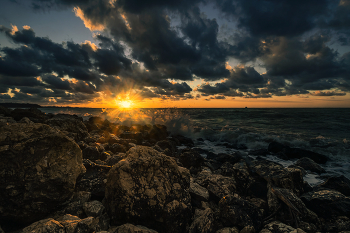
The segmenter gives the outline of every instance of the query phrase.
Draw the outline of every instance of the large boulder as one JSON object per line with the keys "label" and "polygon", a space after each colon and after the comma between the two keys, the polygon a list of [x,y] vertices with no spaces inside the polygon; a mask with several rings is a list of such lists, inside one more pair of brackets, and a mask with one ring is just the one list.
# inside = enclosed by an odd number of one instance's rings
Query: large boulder
{"label": "large boulder", "polygon": [[343,175],[336,177],[332,177],[328,178],[325,182],[321,184],[314,188],[321,188],[332,189],[337,191],[347,196],[350,196],[350,180],[344,176]]}
{"label": "large boulder", "polygon": [[322,190],[316,191],[306,193],[301,196],[301,199],[309,209],[315,212],[319,216],[325,218],[330,218],[338,216],[350,216],[350,198],[344,195],[337,191],[333,190]]}
{"label": "large boulder", "polygon": [[322,164],[326,163],[328,161],[328,157],[324,155],[311,151],[299,148],[292,148],[288,146],[274,141],[270,143],[268,147],[268,151],[274,153],[281,153],[288,157],[289,158],[296,158],[300,159],[301,158],[306,157],[311,159],[317,163]]}
{"label": "large boulder", "polygon": [[190,174],[188,170],[177,165],[174,159],[163,154],[149,147],[137,146],[130,149],[126,154],[126,158],[114,165],[108,174],[106,188],[106,206],[113,224],[119,225],[125,223],[139,224],[161,232],[184,232],[191,217],[190,194],[189,195],[190,179]]}
{"label": "large boulder", "polygon": [[243,199],[237,195],[229,195],[222,198],[219,203],[220,213],[220,220],[223,226],[228,227],[239,226],[237,227],[243,228],[249,226],[254,227],[256,232],[261,226],[263,220],[262,218],[263,216],[259,209],[253,204]]}
{"label": "large boulder", "polygon": [[251,169],[255,171],[258,175],[273,185],[277,187],[289,189],[293,191],[297,195],[303,194],[303,187],[304,185],[303,180],[303,176],[301,170],[296,168],[285,168],[281,165],[277,163],[265,160],[256,160],[252,162]]}
{"label": "large boulder", "polygon": [[299,159],[295,164],[295,165],[303,168],[312,172],[321,173],[325,173],[326,171],[321,166],[316,163],[311,159],[307,157],[306,157]]}
{"label": "large boulder", "polygon": [[85,169],[82,163],[82,153],[78,145],[73,141],[59,132],[47,125],[36,123],[15,123],[6,125],[0,128],[0,215],[1,223],[7,224],[12,221],[27,224],[43,218],[49,213],[57,209],[61,204],[70,199],[75,188],[77,177],[84,173]]}
{"label": "large boulder", "polygon": [[82,118],[80,118],[74,115],[62,114],[58,114],[51,118],[45,121],[45,123],[66,133],[66,135],[78,142],[79,141],[83,140],[87,135],[88,137],[88,131],[86,127],[82,121]]}

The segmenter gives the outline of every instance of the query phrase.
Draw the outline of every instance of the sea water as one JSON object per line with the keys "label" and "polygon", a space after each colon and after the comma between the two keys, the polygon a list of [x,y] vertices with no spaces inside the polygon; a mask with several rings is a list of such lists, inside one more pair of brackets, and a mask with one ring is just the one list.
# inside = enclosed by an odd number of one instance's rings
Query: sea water
{"label": "sea water", "polygon": [[[331,159],[323,166],[328,173],[320,175],[308,173],[305,178],[312,186],[321,182],[328,176],[343,175],[350,179],[350,109],[296,109],[283,109],[279,108],[271,109],[194,109],[180,109],[176,108],[166,109],[134,109],[130,110],[86,108],[42,108],[41,110],[47,113],[64,113],[75,114],[87,119],[91,116],[100,116],[116,123],[129,125],[137,123],[146,124],[164,124],[172,134],[181,134],[192,138],[196,146],[217,153],[231,153],[238,150],[244,153],[257,149],[267,149],[270,142],[275,141],[294,147],[306,149],[326,155]],[[297,160],[283,160],[271,155],[266,158],[286,166],[293,164]]]}

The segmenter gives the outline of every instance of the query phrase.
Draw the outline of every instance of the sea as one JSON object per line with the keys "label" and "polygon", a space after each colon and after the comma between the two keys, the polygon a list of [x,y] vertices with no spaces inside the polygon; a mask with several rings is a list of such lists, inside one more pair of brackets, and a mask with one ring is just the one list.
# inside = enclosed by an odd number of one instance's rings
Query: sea
{"label": "sea", "polygon": [[[173,134],[181,134],[193,139],[195,146],[216,153],[232,153],[236,151],[248,154],[250,150],[267,149],[270,142],[276,141],[292,147],[307,149],[327,156],[331,159],[324,165],[320,165],[327,171],[320,175],[310,172],[303,178],[313,186],[321,183],[329,177],[343,175],[350,179],[350,109],[340,108],[309,108],[305,109],[299,108],[185,108],[149,109],[111,109],[89,108],[40,108],[44,113],[58,113],[75,114],[82,117],[86,120],[92,116],[99,116],[113,122],[126,125],[141,124],[161,124],[166,125],[168,130]],[[284,160],[272,155],[267,155],[267,159],[281,164],[286,167],[295,163],[297,160]],[[256,159],[252,155],[250,159]]]}

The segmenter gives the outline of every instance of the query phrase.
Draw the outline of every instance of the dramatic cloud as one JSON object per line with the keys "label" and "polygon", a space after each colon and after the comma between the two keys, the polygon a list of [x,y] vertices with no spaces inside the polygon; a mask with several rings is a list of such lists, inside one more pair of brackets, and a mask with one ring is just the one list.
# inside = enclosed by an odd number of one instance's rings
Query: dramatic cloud
{"label": "dramatic cloud", "polygon": [[[346,48],[350,43],[350,1],[306,0],[176,0],[30,0],[34,10],[69,10],[83,21],[84,26],[94,33],[95,43],[87,40],[83,43],[68,41],[57,43],[46,37],[39,37],[30,26],[26,25],[22,28],[1,26],[0,31],[18,46],[8,47],[1,47],[0,68],[0,98],[27,99],[41,102],[50,101],[91,101],[103,92],[115,95],[129,88],[137,90],[142,98],[189,99],[209,96],[206,100],[230,97],[261,98],[305,94],[316,96],[344,96],[350,91],[350,53]],[[205,81],[195,88],[189,83],[198,80]]]}

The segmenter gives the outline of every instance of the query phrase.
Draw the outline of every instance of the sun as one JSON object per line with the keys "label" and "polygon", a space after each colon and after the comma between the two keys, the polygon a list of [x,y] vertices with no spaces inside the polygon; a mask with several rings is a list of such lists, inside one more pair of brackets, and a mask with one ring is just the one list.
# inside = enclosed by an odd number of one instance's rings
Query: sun
{"label": "sun", "polygon": [[122,100],[121,102],[120,100],[118,104],[120,108],[132,108],[133,104],[134,103],[130,100]]}

